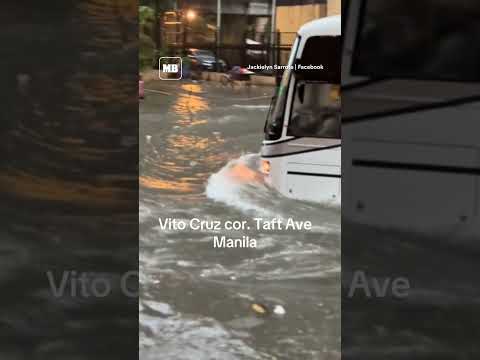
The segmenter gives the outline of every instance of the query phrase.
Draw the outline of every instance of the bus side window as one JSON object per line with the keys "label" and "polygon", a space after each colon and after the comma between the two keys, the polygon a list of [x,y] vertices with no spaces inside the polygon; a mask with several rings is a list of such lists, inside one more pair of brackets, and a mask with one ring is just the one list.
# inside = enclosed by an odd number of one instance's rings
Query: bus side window
{"label": "bus side window", "polygon": [[446,1],[423,0],[413,2],[407,6],[405,0],[373,1],[365,1],[365,8],[360,23],[359,36],[353,56],[352,74],[377,78],[388,77],[405,79],[468,82],[480,82],[480,45],[478,40],[480,36],[480,0]]}
{"label": "bus side window", "polygon": [[336,138],[341,138],[341,118],[340,105],[339,86],[337,85],[316,82],[298,81],[296,84],[290,119],[287,134],[288,136],[303,137]]}

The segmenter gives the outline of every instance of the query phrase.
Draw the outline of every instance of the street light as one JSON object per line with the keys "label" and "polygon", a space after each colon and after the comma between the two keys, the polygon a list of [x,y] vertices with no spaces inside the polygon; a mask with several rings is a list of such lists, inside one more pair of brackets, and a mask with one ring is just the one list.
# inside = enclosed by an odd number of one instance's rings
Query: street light
{"label": "street light", "polygon": [[197,15],[195,11],[193,10],[187,10],[186,15],[187,20],[191,22],[192,21],[196,18]]}
{"label": "street light", "polygon": [[190,9],[183,12],[183,16],[186,21],[184,21],[183,26],[183,46],[185,51],[187,43],[188,38],[187,34],[188,30],[188,23],[190,23],[197,18],[197,14],[194,10]]}

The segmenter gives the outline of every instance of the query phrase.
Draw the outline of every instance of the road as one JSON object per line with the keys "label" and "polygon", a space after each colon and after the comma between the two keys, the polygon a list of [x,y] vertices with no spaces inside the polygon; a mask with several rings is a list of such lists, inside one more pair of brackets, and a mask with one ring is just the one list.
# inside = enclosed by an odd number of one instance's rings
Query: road
{"label": "road", "polygon": [[[140,310],[140,358],[144,360],[161,358],[167,360],[254,359],[323,360],[340,358],[340,210],[284,198],[264,184],[257,170],[264,123],[273,89],[259,87],[230,89],[211,83],[163,82],[146,83],[146,99],[140,104]],[[231,237],[246,235],[257,238],[257,249],[214,249],[211,243],[216,230],[161,230],[159,219],[174,218],[188,222],[193,218],[210,221],[240,220],[252,224],[255,217],[309,220],[313,225],[312,231],[268,231],[252,229],[227,233]],[[267,314],[259,315],[252,310],[252,305],[259,303],[267,309]],[[287,311],[284,316],[275,316],[271,310],[279,304]]]}

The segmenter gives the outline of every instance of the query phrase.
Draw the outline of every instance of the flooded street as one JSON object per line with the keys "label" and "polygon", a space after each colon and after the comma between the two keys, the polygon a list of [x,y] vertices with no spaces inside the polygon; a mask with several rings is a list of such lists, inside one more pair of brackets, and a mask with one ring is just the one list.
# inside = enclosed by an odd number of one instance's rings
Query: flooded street
{"label": "flooded street", "polygon": [[[232,89],[213,83],[172,82],[146,83],[146,99],[140,103],[140,302],[140,358],[173,360],[288,359],[340,359],[340,209],[286,199],[265,185],[258,170],[259,151],[263,135],[263,128],[273,88],[254,87],[248,91],[240,87]],[[266,219],[277,218],[312,221],[312,231],[245,231],[217,232],[232,237],[248,236],[257,239],[257,249],[219,249],[212,246],[216,230],[161,230],[158,219],[240,220],[252,223],[258,216]],[[267,308],[267,314],[259,316],[251,309],[254,302]],[[282,305],[287,313],[279,317],[270,311],[276,305]]]}

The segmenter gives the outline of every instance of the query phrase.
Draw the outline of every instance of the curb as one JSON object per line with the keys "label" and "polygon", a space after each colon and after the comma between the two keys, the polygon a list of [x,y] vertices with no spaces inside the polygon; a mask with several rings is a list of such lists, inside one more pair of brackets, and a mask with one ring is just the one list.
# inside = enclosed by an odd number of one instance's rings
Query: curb
{"label": "curb", "polygon": [[[276,87],[275,77],[270,76],[252,75],[251,78],[251,85],[269,86]],[[220,82],[222,77],[225,73],[209,72],[202,72],[202,80],[209,81]],[[149,70],[141,73],[143,81],[147,82],[154,81],[160,81],[158,74],[158,70]],[[240,85],[244,85],[243,82],[236,82]]]}

